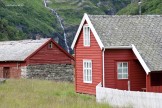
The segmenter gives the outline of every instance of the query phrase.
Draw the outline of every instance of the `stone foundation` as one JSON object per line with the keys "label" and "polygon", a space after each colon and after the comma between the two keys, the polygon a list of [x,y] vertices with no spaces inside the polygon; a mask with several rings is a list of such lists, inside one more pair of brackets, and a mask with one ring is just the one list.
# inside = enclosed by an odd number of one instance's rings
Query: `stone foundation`
{"label": "stone foundation", "polygon": [[74,69],[73,65],[63,64],[48,64],[44,65],[31,65],[24,67],[21,68],[21,77],[26,78],[42,79],[48,80],[63,81],[68,81],[72,82],[73,80],[73,69]]}

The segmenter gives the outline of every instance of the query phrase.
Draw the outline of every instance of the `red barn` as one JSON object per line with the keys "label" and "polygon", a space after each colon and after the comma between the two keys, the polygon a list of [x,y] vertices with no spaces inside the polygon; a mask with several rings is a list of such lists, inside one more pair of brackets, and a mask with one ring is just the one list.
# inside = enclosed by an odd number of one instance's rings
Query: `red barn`
{"label": "red barn", "polygon": [[[58,68],[60,68],[60,66],[64,66],[61,64],[72,65],[74,58],[69,54],[62,48],[53,40],[49,38],[46,39],[32,40],[8,41],[0,42],[0,77],[3,78],[11,78],[30,77],[34,77],[37,75],[42,76],[40,75],[44,75],[44,77],[48,77],[46,76],[44,71],[47,70],[45,71],[49,70],[49,66],[53,66],[57,65]],[[37,72],[38,71],[40,71],[37,73],[35,73],[34,74],[35,68]],[[31,68],[34,70],[31,71]],[[41,69],[42,69],[42,71],[38,70]],[[29,70],[30,68],[30,72],[28,72]],[[49,65],[48,66],[44,66],[47,65]],[[43,73],[38,73],[40,72],[41,72]],[[30,67],[33,66],[35,67]]]}
{"label": "red barn", "polygon": [[103,87],[119,89],[124,90],[138,91],[155,92],[162,92],[162,43],[162,16],[156,15],[140,15],[132,16],[122,15],[120,16],[116,15],[112,16],[106,15],[89,15],[85,14],[82,20],[75,37],[71,47],[75,52],[75,58],[76,62],[75,69],[75,82],[76,92],[82,93],[95,94],[96,90],[95,89],[98,84],[101,83]]}

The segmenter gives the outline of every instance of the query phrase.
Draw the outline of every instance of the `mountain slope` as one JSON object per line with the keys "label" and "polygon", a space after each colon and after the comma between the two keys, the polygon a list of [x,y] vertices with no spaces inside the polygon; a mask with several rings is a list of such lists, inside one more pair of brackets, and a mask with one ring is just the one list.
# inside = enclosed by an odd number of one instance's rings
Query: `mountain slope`
{"label": "mountain slope", "polygon": [[[23,38],[31,37],[35,34],[40,34],[49,36],[49,35],[55,31],[57,31],[57,28],[54,27],[58,25],[52,25],[56,23],[53,22],[56,22],[56,18],[47,10],[42,6],[41,0],[40,1],[36,0],[32,1],[26,0],[20,1],[22,0],[13,1],[15,2],[9,1],[5,1],[3,2],[1,1],[0,13],[0,17],[1,21],[5,20],[6,21],[8,26],[15,27],[15,30],[16,28],[18,32],[22,32],[25,35],[27,35]],[[16,39],[18,38],[15,38],[15,34],[13,34],[11,39]],[[9,35],[8,33],[8,37],[11,37],[10,33]],[[7,39],[10,40],[10,38]]]}
{"label": "mountain slope", "polygon": [[[63,33],[64,35],[64,33],[57,18],[51,11],[44,7],[43,0],[0,0],[0,40],[14,40],[30,38],[35,38],[36,35],[40,35],[43,37],[51,37],[59,40],[59,44],[63,46],[65,49]],[[130,0],[47,0],[48,4],[47,5],[57,11],[58,15],[60,16],[64,27],[65,27],[65,31],[67,34],[67,42],[69,46],[70,46],[77,29],[82,17],[84,13],[93,14],[115,14],[117,11],[126,6],[130,3]]]}
{"label": "mountain slope", "polygon": [[[142,4],[141,2],[141,13],[144,14],[162,14],[162,0],[141,0]],[[139,8],[138,3],[137,1],[139,0],[136,0],[136,1],[130,4],[126,7],[120,10],[117,14],[122,15],[122,14],[133,15],[138,15],[139,13]]]}

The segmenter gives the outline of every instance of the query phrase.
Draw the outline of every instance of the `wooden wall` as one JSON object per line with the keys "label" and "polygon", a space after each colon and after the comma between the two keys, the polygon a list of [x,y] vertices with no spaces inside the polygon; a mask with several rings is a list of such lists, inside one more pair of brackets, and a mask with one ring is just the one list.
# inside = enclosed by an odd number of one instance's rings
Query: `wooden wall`
{"label": "wooden wall", "polygon": [[54,42],[52,46],[52,48],[49,48],[48,44],[51,42],[49,42],[44,46],[40,49],[40,50],[35,53],[30,57],[27,59],[27,64],[71,64],[73,61],[72,57],[70,57],[71,55],[68,56],[65,52],[66,51],[61,50],[57,45],[56,46]]}
{"label": "wooden wall", "polygon": [[[96,94],[96,85],[98,85],[101,81],[102,83],[102,52],[92,32],[89,34],[91,34],[90,37],[90,47],[84,47],[83,42],[83,30],[82,30],[76,44],[75,49],[75,63],[76,61],[75,68],[75,82],[76,92],[82,93],[95,94]],[[88,83],[84,83],[83,80],[83,59],[88,59],[92,60],[92,83],[90,84]]]}
{"label": "wooden wall", "polygon": [[132,50],[130,49],[107,49],[105,52],[105,86],[111,88],[123,89],[128,90],[128,84],[126,80],[124,83],[124,79],[117,79],[117,62],[128,62],[128,72],[129,76],[128,79],[130,82],[130,90],[137,91],[142,91],[142,88],[146,88],[146,74],[143,68],[135,56]]}

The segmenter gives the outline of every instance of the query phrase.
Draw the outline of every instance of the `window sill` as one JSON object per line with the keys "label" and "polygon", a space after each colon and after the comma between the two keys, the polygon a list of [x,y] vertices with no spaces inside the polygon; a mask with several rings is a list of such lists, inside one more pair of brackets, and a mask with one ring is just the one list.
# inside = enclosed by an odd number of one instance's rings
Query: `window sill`
{"label": "window sill", "polygon": [[89,48],[91,46],[82,46],[84,47],[88,47]]}
{"label": "window sill", "polygon": [[127,78],[123,79],[117,79],[120,80],[128,80],[128,78],[126,79]]}
{"label": "window sill", "polygon": [[83,81],[85,82],[82,83],[91,84],[93,83],[91,82]]}

